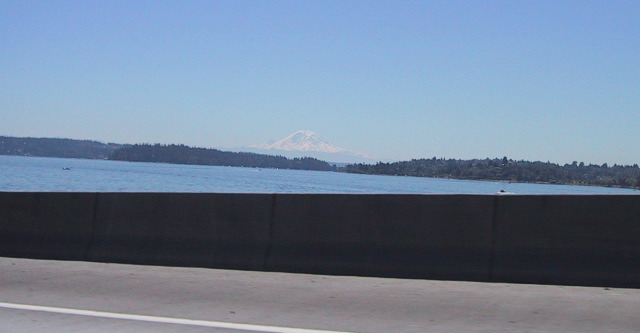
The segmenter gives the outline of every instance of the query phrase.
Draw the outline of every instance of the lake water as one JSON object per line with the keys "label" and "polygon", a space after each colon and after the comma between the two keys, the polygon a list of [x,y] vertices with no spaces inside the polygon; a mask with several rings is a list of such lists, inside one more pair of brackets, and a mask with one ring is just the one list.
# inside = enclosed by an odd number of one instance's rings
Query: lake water
{"label": "lake water", "polygon": [[180,165],[115,161],[9,156],[0,156],[0,191],[123,192],[206,192],[229,193],[403,193],[456,194],[494,194],[501,190],[518,194],[640,194],[637,190],[595,187],[513,183],[501,182],[454,180],[429,178],[362,175],[330,172],[207,166]]}

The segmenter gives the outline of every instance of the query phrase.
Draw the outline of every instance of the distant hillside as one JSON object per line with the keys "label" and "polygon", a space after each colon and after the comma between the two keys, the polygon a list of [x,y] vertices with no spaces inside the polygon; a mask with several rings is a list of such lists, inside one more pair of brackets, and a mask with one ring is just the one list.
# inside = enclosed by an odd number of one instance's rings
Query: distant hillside
{"label": "distant hillside", "polygon": [[484,180],[578,185],[589,185],[640,189],[640,168],[636,163],[632,166],[609,165],[597,165],[574,162],[563,166],[548,162],[541,162],[515,161],[504,157],[500,159],[475,159],[471,160],[439,159],[435,158],[429,159],[416,159],[409,161],[390,163],[364,164],[353,164],[340,169],[344,172],[353,173],[383,175],[397,175],[423,177],[450,178],[472,180]]}
{"label": "distant hillside", "polygon": [[94,159],[107,159],[110,153],[124,146],[117,144],[106,144],[95,141],[51,138],[25,138],[0,136],[0,155],[36,156],[45,157],[79,158]]}
{"label": "distant hillside", "polygon": [[163,145],[157,144],[153,145],[141,144],[121,148],[112,152],[108,158],[112,160],[117,160],[143,162],[154,162],[182,164],[249,167],[292,169],[310,170],[329,171],[335,169],[326,162],[318,160],[314,158],[296,158],[290,159],[280,156],[265,155],[250,153],[246,153],[226,152],[214,149],[198,148],[194,148],[183,145]]}

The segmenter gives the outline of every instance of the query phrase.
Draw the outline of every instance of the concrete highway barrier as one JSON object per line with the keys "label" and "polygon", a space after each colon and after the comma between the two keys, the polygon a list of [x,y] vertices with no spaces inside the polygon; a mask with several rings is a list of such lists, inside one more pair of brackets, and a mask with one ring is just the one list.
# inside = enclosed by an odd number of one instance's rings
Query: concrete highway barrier
{"label": "concrete highway barrier", "polygon": [[92,233],[93,221],[95,217],[97,193],[32,193],[20,192],[14,193],[0,192],[0,255],[4,256],[43,259],[74,260],[85,260],[85,254],[90,244]]}
{"label": "concrete highway barrier", "polygon": [[165,193],[100,193],[98,197],[97,211],[92,243],[86,259],[90,261],[179,266],[210,267],[232,269],[259,270],[264,269],[264,260],[268,245],[273,195],[209,194]]}
{"label": "concrete highway barrier", "polygon": [[640,196],[603,195],[593,196],[587,195],[577,196],[542,195],[538,196],[499,196],[496,211],[494,258],[492,270],[492,281],[549,284],[590,285],[610,285],[630,287],[640,287]]}
{"label": "concrete highway barrier", "polygon": [[0,192],[0,256],[49,259],[234,269],[430,279],[631,287],[640,287],[640,195],[413,195],[275,194],[153,193],[66,193]]}
{"label": "concrete highway barrier", "polygon": [[272,247],[268,260],[268,269],[279,271],[316,273],[321,274],[379,276],[465,280],[487,280],[489,272],[492,209],[493,197],[456,195],[440,196],[406,195],[359,195],[284,194],[276,196]]}

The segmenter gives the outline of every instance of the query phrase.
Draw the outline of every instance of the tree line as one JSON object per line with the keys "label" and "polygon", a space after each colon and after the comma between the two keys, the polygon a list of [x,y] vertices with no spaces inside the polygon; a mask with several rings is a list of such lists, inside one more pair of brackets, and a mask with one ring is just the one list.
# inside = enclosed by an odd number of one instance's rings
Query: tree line
{"label": "tree line", "polygon": [[637,164],[629,165],[588,164],[575,162],[563,165],[547,162],[516,161],[505,157],[467,160],[436,158],[387,163],[347,165],[338,169],[326,162],[310,157],[289,159],[285,157],[241,152],[226,152],[214,149],[194,148],[183,145],[140,144],[126,145],[85,140],[50,138],[27,138],[0,136],[0,155],[9,155],[101,159],[148,162],[226,166],[332,171],[380,175],[404,175],[408,176],[521,182],[619,187],[640,189],[640,169]]}
{"label": "tree line", "polygon": [[461,160],[457,159],[446,159],[434,157],[430,159],[415,159],[408,161],[389,163],[380,162],[376,164],[354,164],[345,166],[341,171],[351,173],[383,175],[397,175],[423,177],[448,178],[474,180],[485,180],[580,185],[591,185],[613,187],[635,188],[640,190],[640,169],[637,164],[624,166],[616,165],[610,166],[606,163],[601,165],[592,164],[586,165],[582,162],[574,162],[570,164],[561,165],[549,162],[516,161],[506,158]]}
{"label": "tree line", "polygon": [[34,138],[14,137],[0,136],[0,155],[34,156],[45,157],[79,158],[96,159],[107,159],[110,153],[124,145],[109,143],[107,144],[95,141],[54,138]]}
{"label": "tree line", "polygon": [[182,164],[247,167],[310,170],[330,171],[336,168],[328,163],[314,158],[306,157],[289,159],[285,157],[242,152],[229,152],[206,148],[194,148],[183,145],[141,144],[137,144],[118,149],[112,152],[109,156],[109,160],[117,160],[137,162],[153,162]]}

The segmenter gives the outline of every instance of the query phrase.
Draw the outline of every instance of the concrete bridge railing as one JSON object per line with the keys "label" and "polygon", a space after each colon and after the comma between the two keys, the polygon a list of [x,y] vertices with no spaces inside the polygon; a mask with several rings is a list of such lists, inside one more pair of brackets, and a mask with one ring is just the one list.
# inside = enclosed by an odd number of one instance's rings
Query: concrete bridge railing
{"label": "concrete bridge railing", "polygon": [[640,196],[632,195],[359,195],[337,194],[214,194],[192,193],[68,193],[0,192],[0,256],[29,258],[272,271],[430,279],[626,287],[640,287]]}

